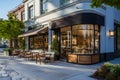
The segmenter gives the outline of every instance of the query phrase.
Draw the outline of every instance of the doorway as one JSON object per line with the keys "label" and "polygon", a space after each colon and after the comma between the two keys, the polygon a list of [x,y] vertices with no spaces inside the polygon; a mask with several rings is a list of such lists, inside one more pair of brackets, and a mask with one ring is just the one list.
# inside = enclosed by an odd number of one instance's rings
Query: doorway
{"label": "doorway", "polygon": [[61,31],[61,36],[60,34],[61,40],[61,58],[66,58],[68,53],[71,53],[71,27],[63,27],[65,28],[61,28],[60,33]]}

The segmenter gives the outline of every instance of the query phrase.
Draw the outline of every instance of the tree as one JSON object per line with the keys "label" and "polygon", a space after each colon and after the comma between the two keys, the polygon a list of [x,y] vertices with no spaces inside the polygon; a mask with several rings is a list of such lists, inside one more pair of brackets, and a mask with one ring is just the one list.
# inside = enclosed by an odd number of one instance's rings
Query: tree
{"label": "tree", "polygon": [[13,40],[18,38],[18,35],[22,33],[22,31],[21,31],[24,27],[24,23],[21,21],[20,21],[14,17],[16,16],[12,15],[14,14],[12,13],[8,15],[8,20],[6,20],[0,19],[0,37],[4,39],[6,39]]}
{"label": "tree", "polygon": [[91,6],[94,7],[98,7],[102,5],[103,4],[110,5],[108,6],[114,7],[118,9],[120,9],[120,1],[118,0],[92,0]]}

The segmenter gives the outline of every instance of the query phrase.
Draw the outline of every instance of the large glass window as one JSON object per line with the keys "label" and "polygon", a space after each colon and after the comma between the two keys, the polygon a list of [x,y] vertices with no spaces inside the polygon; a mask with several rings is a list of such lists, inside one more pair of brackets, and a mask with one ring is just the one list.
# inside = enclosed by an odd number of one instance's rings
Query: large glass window
{"label": "large glass window", "polygon": [[28,15],[29,19],[33,18],[34,17],[33,6],[30,6],[28,10]]}
{"label": "large glass window", "polygon": [[61,54],[65,56],[66,54],[71,53],[87,54],[94,54],[99,53],[99,47],[100,49],[99,40],[100,40],[99,37],[99,27],[98,25],[86,24],[82,25],[82,24],[80,25],[75,25],[71,27],[67,27],[61,28]]}
{"label": "large glass window", "polygon": [[60,5],[64,5],[69,4],[71,0],[60,0]]}
{"label": "large glass window", "polygon": [[115,43],[115,47],[118,52],[120,51],[120,25],[119,24],[115,24],[116,32],[116,38]]}
{"label": "large glass window", "polygon": [[74,25],[76,26],[72,26],[72,48],[73,52],[78,53],[84,54],[88,54],[99,53],[99,27],[96,25]]}
{"label": "large glass window", "polygon": [[48,12],[48,0],[41,0],[41,13],[43,14],[47,12]]}
{"label": "large glass window", "polygon": [[77,1],[79,0],[60,0],[60,5],[66,5],[73,2]]}
{"label": "large glass window", "polygon": [[31,39],[29,39],[30,45],[30,49],[42,49],[47,50],[48,48],[48,35],[40,35],[38,36],[32,36],[28,37]]}

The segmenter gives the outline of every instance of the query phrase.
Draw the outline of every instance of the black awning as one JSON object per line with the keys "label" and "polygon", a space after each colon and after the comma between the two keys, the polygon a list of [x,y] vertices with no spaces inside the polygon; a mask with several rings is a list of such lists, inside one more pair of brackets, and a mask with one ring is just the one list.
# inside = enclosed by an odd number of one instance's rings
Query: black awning
{"label": "black awning", "polygon": [[81,24],[96,24],[102,26],[106,25],[105,24],[105,21],[104,16],[98,15],[100,14],[92,13],[81,13],[74,15],[65,17],[57,20],[52,21],[52,29],[61,28],[62,27],[74,25]]}
{"label": "black awning", "polygon": [[32,30],[30,30],[18,36],[19,37],[24,37],[33,35],[40,34],[44,34],[48,32],[48,27],[44,27],[46,28],[36,28]]}

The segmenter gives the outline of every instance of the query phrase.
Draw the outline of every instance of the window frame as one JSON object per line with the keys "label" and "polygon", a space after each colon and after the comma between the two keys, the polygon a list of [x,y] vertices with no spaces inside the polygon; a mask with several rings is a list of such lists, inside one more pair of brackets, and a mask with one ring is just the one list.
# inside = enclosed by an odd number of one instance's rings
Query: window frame
{"label": "window frame", "polygon": [[72,0],[60,0],[60,4],[61,6],[66,5],[72,2],[70,1]]}
{"label": "window frame", "polygon": [[[48,0],[41,0],[41,4],[40,5],[41,9],[40,13],[41,11],[41,14],[44,14],[48,12]],[[45,7],[44,8],[44,6],[45,6]]]}
{"label": "window frame", "polygon": [[22,11],[21,14],[21,20],[24,21],[25,19],[25,11]]}
{"label": "window frame", "polygon": [[32,4],[28,9],[28,18],[30,19],[34,18],[34,9]]}

